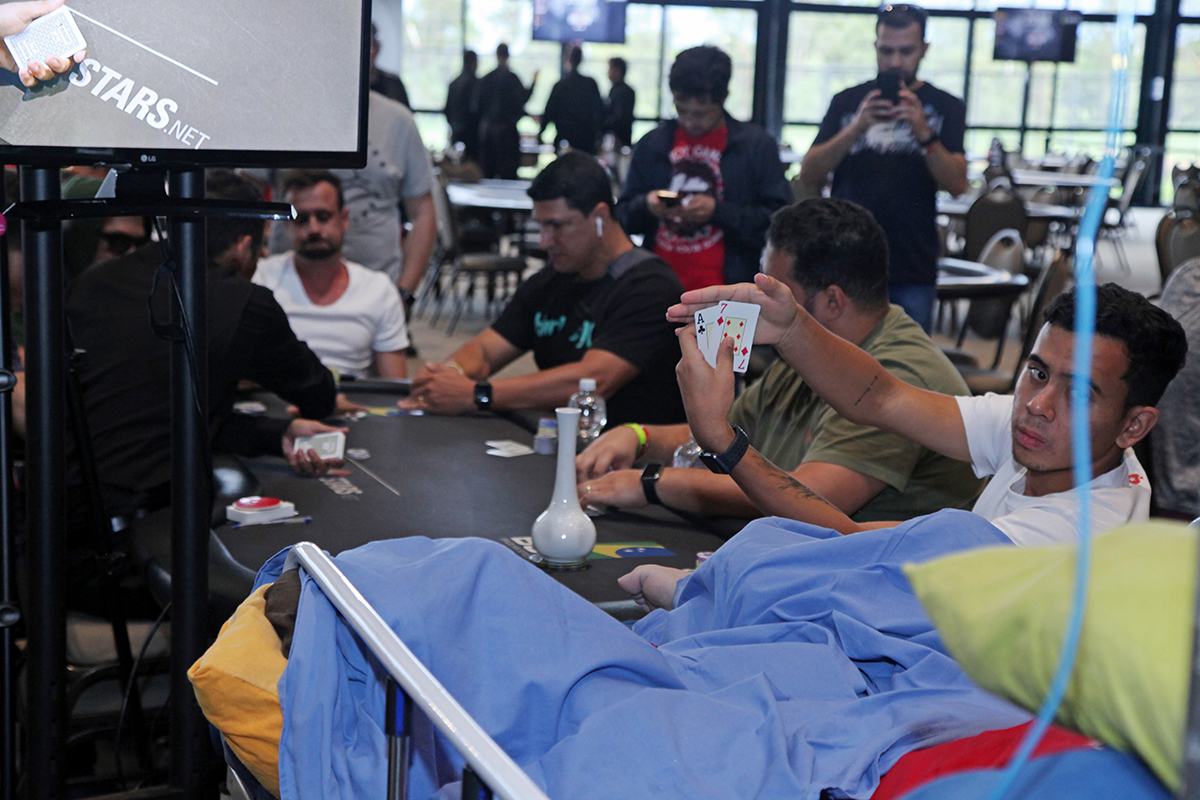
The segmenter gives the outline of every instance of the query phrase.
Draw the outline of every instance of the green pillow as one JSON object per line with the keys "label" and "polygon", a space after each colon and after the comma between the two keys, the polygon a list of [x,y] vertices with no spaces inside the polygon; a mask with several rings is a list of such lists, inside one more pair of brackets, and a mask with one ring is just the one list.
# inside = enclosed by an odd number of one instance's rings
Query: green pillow
{"label": "green pillow", "polygon": [[[1180,523],[1152,521],[1126,525],[1095,538],[1088,601],[1076,665],[1056,721],[1121,750],[1138,754],[1172,791],[1179,789],[1185,724],[1196,588],[1197,534]],[[1071,603],[1076,545],[1028,548],[989,548],[962,553],[904,568],[915,591],[955,659],[980,686],[1035,712],[1041,706],[1057,667]]]}

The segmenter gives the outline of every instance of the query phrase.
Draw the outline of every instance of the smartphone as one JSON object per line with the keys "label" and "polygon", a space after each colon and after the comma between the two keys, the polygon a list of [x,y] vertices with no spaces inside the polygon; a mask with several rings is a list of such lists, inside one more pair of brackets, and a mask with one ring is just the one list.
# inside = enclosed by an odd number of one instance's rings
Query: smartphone
{"label": "smartphone", "polygon": [[680,193],[672,191],[660,190],[656,192],[658,199],[665,207],[677,207],[681,205],[682,199]]}
{"label": "smartphone", "polygon": [[899,91],[901,83],[901,78],[899,72],[892,70],[879,72],[877,79],[877,84],[882,93],[882,97],[890,102],[894,105],[899,102]]}

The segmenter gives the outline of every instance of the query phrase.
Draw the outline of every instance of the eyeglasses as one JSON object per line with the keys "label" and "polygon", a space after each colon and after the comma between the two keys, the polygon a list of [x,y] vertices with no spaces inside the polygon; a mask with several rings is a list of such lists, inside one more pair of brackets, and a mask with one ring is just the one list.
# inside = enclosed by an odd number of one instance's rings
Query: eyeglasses
{"label": "eyeglasses", "polygon": [[109,252],[115,255],[123,255],[138,247],[145,245],[149,242],[149,237],[135,237],[123,232],[100,232],[99,237],[105,244]]}
{"label": "eyeglasses", "polygon": [[912,4],[889,4],[884,5],[879,8],[878,15],[881,19],[892,14],[897,14],[908,15],[918,22],[922,23],[928,18],[928,11],[924,8],[918,5]]}

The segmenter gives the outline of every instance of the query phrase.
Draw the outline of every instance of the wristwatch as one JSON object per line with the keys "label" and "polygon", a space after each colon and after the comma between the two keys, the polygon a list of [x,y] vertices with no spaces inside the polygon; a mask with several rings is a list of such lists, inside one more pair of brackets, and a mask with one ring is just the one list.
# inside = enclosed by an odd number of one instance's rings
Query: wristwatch
{"label": "wristwatch", "polygon": [[474,391],[474,401],[477,408],[482,411],[490,410],[492,402],[492,385],[487,381],[480,381],[475,384]]}
{"label": "wristwatch", "polygon": [[703,450],[699,455],[699,460],[715,474],[730,474],[747,451],[749,444],[748,437],[744,430],[735,425],[733,429],[735,434],[734,440],[724,452],[718,454]]}
{"label": "wristwatch", "polygon": [[641,484],[643,492],[648,503],[652,505],[662,505],[657,493],[657,483],[661,475],[664,465],[657,463],[651,463],[646,466],[641,475]]}

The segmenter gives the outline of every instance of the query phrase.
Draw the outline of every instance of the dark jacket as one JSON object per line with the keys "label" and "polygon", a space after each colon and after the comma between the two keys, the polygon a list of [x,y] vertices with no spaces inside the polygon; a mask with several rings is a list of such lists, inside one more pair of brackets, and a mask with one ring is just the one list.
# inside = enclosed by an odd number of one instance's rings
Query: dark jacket
{"label": "dark jacket", "polygon": [[[724,276],[727,283],[752,281],[758,271],[771,216],[776,210],[795,202],[778,155],[778,145],[774,138],[759,126],[738,121],[726,114],[728,142],[721,159],[724,198],[716,203],[712,223],[725,232],[725,257]],[[628,174],[618,202],[617,217],[627,233],[644,235],[644,248],[652,251],[659,220],[647,210],[645,196],[651,190],[668,188],[671,177],[670,153],[678,124],[675,120],[664,123],[641,139],[634,149]]]}

